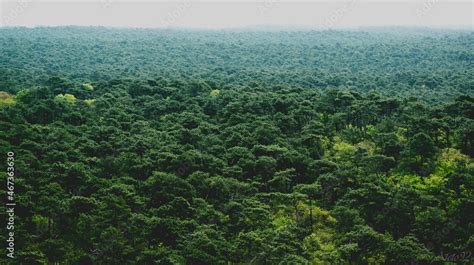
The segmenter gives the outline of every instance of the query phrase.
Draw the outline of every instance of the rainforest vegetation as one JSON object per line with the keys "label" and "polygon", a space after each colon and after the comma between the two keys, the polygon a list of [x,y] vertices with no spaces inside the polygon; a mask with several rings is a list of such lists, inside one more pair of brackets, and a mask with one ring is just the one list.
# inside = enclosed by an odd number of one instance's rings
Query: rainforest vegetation
{"label": "rainforest vegetation", "polygon": [[[48,28],[0,28],[0,151],[2,155],[1,183],[7,179],[7,153],[13,152],[15,161],[15,259],[6,258],[6,203],[1,204],[1,264],[86,264],[113,265],[138,264],[392,264],[472,264],[474,249],[474,33],[470,31],[408,28],[374,28],[334,31],[190,30],[117,29],[94,27],[52,27]],[[8,190],[2,185],[1,196],[6,199]]]}

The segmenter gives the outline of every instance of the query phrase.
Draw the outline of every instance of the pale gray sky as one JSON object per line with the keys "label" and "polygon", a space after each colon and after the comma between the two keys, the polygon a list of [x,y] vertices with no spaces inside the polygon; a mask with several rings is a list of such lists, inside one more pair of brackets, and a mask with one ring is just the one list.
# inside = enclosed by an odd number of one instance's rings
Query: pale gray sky
{"label": "pale gray sky", "polygon": [[0,0],[0,26],[50,26],[65,25],[131,27],[197,27],[212,28],[243,27],[257,25],[283,26],[337,27],[381,26],[393,25],[406,26],[439,26],[443,27],[466,26],[473,28],[473,1],[427,0],[397,1],[381,0],[377,1],[355,0],[321,1],[286,1],[274,0],[246,1],[202,1],[188,0],[166,1],[135,1],[99,0],[80,1],[66,0],[61,1],[27,0]]}

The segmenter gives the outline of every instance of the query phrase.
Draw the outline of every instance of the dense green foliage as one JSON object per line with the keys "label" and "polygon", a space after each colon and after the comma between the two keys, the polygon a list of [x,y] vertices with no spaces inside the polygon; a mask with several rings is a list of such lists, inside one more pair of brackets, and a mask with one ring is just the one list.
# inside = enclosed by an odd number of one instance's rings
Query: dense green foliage
{"label": "dense green foliage", "polygon": [[[17,258],[12,264],[389,264],[440,264],[446,260],[446,254],[474,252],[474,106],[472,69],[474,33],[466,32],[401,29],[343,32],[333,31],[271,32],[193,31],[84,28],[43,28],[39,29],[0,29],[0,152],[14,151],[16,162],[16,210]],[[468,258],[458,262],[469,264]],[[5,243],[4,231],[0,240]]]}
{"label": "dense green foliage", "polygon": [[282,32],[238,31],[192,31],[128,29],[86,28],[69,27],[60,29],[54,28],[27,29],[11,28],[0,29],[0,91],[13,92],[26,86],[42,85],[52,76],[62,75],[65,79],[83,82],[95,82],[123,78],[156,79],[165,77],[171,80],[208,80],[220,85],[248,85],[252,86],[287,85],[309,88],[345,87],[353,90],[364,91],[374,90],[392,96],[416,96],[427,100],[443,98],[453,99],[468,90],[472,91],[474,85],[472,69],[473,65],[474,33],[470,31],[450,31],[397,28],[375,29],[368,31],[295,31]]}

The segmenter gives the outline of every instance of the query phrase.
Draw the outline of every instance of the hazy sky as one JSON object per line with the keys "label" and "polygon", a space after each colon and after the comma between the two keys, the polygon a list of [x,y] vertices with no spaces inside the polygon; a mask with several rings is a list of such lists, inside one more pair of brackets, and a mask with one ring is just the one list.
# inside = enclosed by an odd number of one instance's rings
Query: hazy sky
{"label": "hazy sky", "polygon": [[378,26],[390,25],[439,26],[445,27],[466,26],[473,28],[473,3],[468,1],[429,0],[409,1],[367,1],[361,0],[317,1],[287,1],[271,0],[249,1],[197,1],[189,0],[167,1],[120,1],[116,0],[60,1],[29,0],[5,1],[0,0],[0,25],[7,26],[19,26],[94,25],[124,27],[199,27],[212,28],[241,27],[257,25],[285,26],[338,27]]}

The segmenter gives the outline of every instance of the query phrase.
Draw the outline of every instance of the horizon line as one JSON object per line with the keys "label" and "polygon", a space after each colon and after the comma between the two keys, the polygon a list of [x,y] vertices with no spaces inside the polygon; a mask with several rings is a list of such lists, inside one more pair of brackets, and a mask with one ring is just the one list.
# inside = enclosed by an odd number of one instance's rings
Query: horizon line
{"label": "horizon line", "polygon": [[454,30],[458,29],[474,31],[474,25],[415,25],[417,24],[409,25],[398,25],[394,24],[380,25],[365,25],[343,26],[336,26],[328,27],[317,25],[290,25],[260,24],[240,26],[227,26],[217,27],[195,26],[162,26],[148,27],[130,26],[108,25],[88,25],[66,24],[60,25],[0,25],[0,29],[18,29],[16,28],[27,29],[54,28],[95,28],[118,29],[127,29],[172,30],[207,30],[211,31],[226,30],[257,29],[284,29],[307,30],[316,30],[320,31],[327,30],[352,30],[373,28],[371,29],[392,28],[415,29],[449,29]]}

